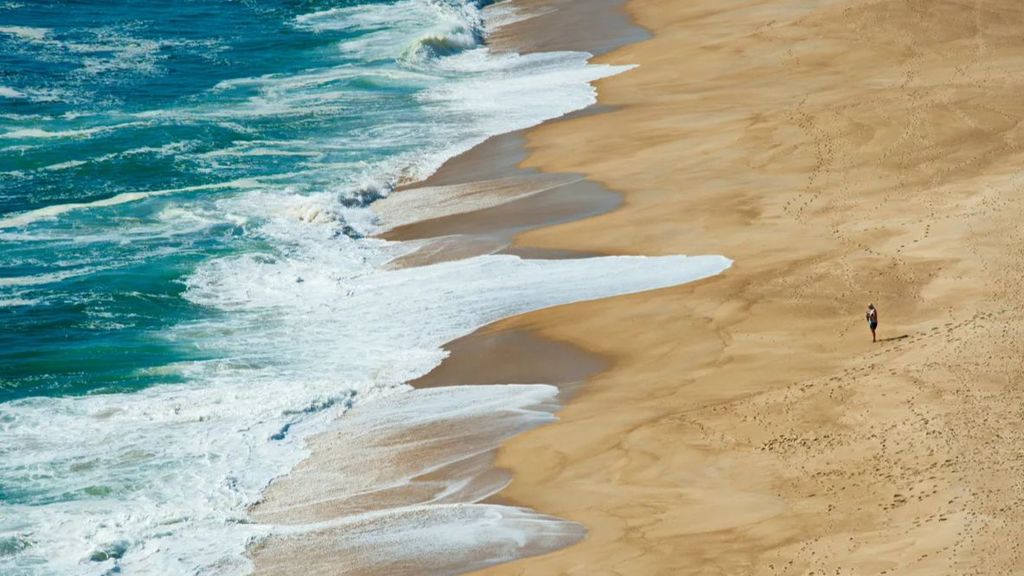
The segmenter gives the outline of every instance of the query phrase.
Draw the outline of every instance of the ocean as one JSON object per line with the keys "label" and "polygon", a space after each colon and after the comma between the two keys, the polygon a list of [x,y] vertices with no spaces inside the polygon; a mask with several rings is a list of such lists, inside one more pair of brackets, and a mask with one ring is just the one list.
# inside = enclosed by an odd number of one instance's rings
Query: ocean
{"label": "ocean", "polygon": [[[435,171],[444,161],[497,134],[523,129],[594,103],[593,81],[626,68],[589,64],[586,52],[494,53],[485,46],[488,31],[524,16],[507,7],[455,0],[329,1],[325,0],[26,0],[0,2],[0,573],[5,575],[246,574],[252,567],[245,548],[276,529],[250,521],[246,511],[272,479],[285,474],[307,455],[305,440],[355,408],[409,391],[407,383],[444,360],[443,344],[499,318],[547,306],[668,286],[719,272],[729,264],[723,258],[607,258],[537,261],[494,255],[397,271],[387,264],[411,248],[373,237],[380,224],[371,203]],[[545,388],[524,387],[508,393],[546,396]]]}

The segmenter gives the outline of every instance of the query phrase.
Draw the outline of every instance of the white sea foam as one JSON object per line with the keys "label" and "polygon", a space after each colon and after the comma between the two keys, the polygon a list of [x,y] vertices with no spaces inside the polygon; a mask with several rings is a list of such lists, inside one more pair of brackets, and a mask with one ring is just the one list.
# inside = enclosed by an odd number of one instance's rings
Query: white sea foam
{"label": "white sea foam", "polygon": [[54,219],[63,214],[74,211],[107,207],[142,200],[147,198],[205,190],[212,190],[238,188],[249,188],[260,187],[259,183],[251,179],[241,179],[228,182],[152,191],[121,193],[111,197],[89,202],[81,202],[57,204],[8,216],[0,220],[0,229],[25,226],[43,220]]}
{"label": "white sea foam", "polygon": [[57,138],[87,137],[94,134],[104,131],[104,128],[97,127],[89,129],[57,131],[49,131],[37,128],[25,128],[13,130],[0,134],[0,138],[9,139]]}
{"label": "white sea foam", "polygon": [[492,505],[453,505],[404,509],[390,516],[401,516],[390,526],[381,526],[362,534],[353,534],[348,525],[337,526],[333,536],[340,534],[360,547],[368,545],[384,554],[388,564],[394,563],[395,568],[390,574],[411,576],[424,573],[452,574],[505,562],[528,549],[534,554],[552,551],[582,539],[584,530],[582,526],[520,508]]}
{"label": "white sea foam", "polygon": [[11,36],[41,51],[35,55],[44,60],[61,61],[72,55],[78,56],[79,67],[74,73],[80,76],[94,76],[113,73],[147,75],[158,71],[167,49],[191,49],[202,58],[213,59],[222,48],[216,40],[168,39],[156,39],[139,37],[131,35],[131,26],[82,29],[74,40],[69,40],[47,28],[19,26],[0,26],[0,34]]}
{"label": "white sea foam", "polygon": [[522,556],[524,552],[539,554],[550,552],[581,540],[585,533],[583,526],[520,508],[483,504],[449,504],[402,508],[347,516],[314,531],[305,531],[278,542],[256,557],[262,568],[286,570],[292,566],[310,563],[309,553],[322,554],[311,561],[314,566],[326,566],[325,557],[339,559],[330,564],[342,573],[358,573],[379,569],[391,576],[419,576],[425,574],[458,574],[472,572]]}
{"label": "white sea foam", "polygon": [[152,155],[160,157],[174,156],[187,153],[201,142],[193,140],[185,140],[183,141],[177,141],[155,147],[147,146],[135,148],[120,152],[103,156],[97,159],[101,161],[119,158],[129,157],[139,155]]}
{"label": "white sea foam", "polygon": [[27,520],[35,528],[29,535],[38,551],[64,549],[50,565],[63,573],[103,573],[118,561],[81,563],[99,548],[124,546],[123,570],[156,573],[202,572],[238,557],[249,538],[274,529],[242,523],[245,508],[270,479],[289,469],[302,457],[301,438],[328,425],[351,402],[407,390],[403,383],[432,369],[443,357],[440,345],[499,318],[546,306],[668,286],[718,273],[730,263],[721,257],[601,258],[584,260],[528,261],[511,256],[490,256],[414,269],[381,270],[388,245],[377,241],[331,241],[323,226],[282,217],[264,231],[285,245],[290,257],[249,255],[209,261],[189,281],[189,299],[230,313],[229,325],[204,322],[180,328],[170,335],[219,352],[223,360],[184,367],[192,385],[155,388],[134,394],[20,401],[0,406],[0,431],[11,441],[0,449],[11,470],[48,470],[44,475],[76,472],[58,487],[40,483],[41,499],[51,490],[94,495],[83,500],[38,506],[7,505],[8,518]]}
{"label": "white sea foam", "polygon": [[401,58],[409,62],[433,56],[444,55],[478,46],[483,36],[482,17],[479,10],[473,3],[433,2],[418,0],[403,0],[396,3],[331,9],[300,16],[295,19],[295,26],[320,32],[331,31],[346,31],[358,34],[356,38],[347,40],[339,46],[342,51],[368,61]]}
{"label": "white sea foam", "polygon": [[527,9],[512,2],[499,2],[486,7],[483,12],[485,25],[490,33],[508,25],[529,20],[553,13],[557,10],[551,7]]}
{"label": "white sea foam", "polygon": [[581,181],[582,177],[564,174],[556,174],[525,178],[515,177],[479,182],[441,186],[419,187],[414,193],[393,195],[373,204],[371,208],[380,218],[379,225],[382,231],[425,220],[481,210],[536,195],[555,188]]}
{"label": "white sea foam", "polygon": [[[33,102],[43,103],[61,101],[72,103],[81,101],[81,98],[70,91],[54,88],[33,88],[29,87],[20,89],[23,98],[27,99]],[[50,118],[40,117],[44,120]]]}
{"label": "white sea foam", "polygon": [[98,134],[110,132],[121,129],[142,126],[144,122],[129,122],[125,123],[68,130],[50,131],[38,128],[21,128],[9,131],[0,135],[0,139],[49,139],[72,138],[87,138]]}
{"label": "white sea foam", "polygon": [[87,41],[69,42],[59,43],[60,49],[83,55],[79,73],[89,75],[108,74],[112,72],[122,72],[145,75],[156,72],[168,49],[176,50],[193,49],[206,58],[222,49],[217,42],[212,40],[164,39],[141,38],[116,28],[103,28],[93,31],[93,37]]}
{"label": "white sea foam", "polygon": [[[352,240],[332,233],[332,218],[312,218],[297,197],[283,194],[223,202],[269,217],[261,232],[277,251],[210,260],[189,279],[188,298],[227,313],[228,323],[216,320],[178,327],[167,336],[215,351],[221,360],[177,367],[192,384],[149,389],[135,394],[20,401],[0,406],[0,430],[11,442],[0,446],[8,470],[35,470],[38,480],[27,487],[43,500],[52,494],[81,494],[74,500],[34,506],[4,504],[0,531],[34,543],[23,559],[31,563],[36,553],[50,555],[48,568],[63,574],[102,574],[116,566],[133,573],[244,572],[249,568],[241,553],[251,538],[277,532],[276,526],[246,524],[245,509],[270,479],[290,469],[303,455],[301,439],[328,426],[350,403],[407,391],[403,383],[430,370],[444,357],[439,345],[499,318],[544,306],[666,286],[720,272],[729,262],[719,257],[611,258],[574,261],[527,261],[511,256],[491,256],[415,269],[385,270],[383,266],[402,246],[375,240]],[[493,552],[533,541],[542,525],[570,539],[578,537],[578,528],[528,513],[490,506],[450,506],[429,511],[397,510],[375,521],[392,530],[374,535],[376,545],[390,549],[402,533],[419,547],[434,543],[434,550],[471,551],[456,529],[484,531],[479,542]],[[494,415],[492,404],[476,398],[460,406],[482,418]],[[347,540],[335,540],[337,546],[359,544],[351,527],[373,518],[344,519]],[[528,387],[523,398],[533,405],[552,395],[547,387]],[[341,526],[319,525],[305,528],[314,539]],[[448,526],[443,545],[428,527]],[[392,410],[366,413],[385,424]],[[327,195],[305,202],[329,207]],[[28,478],[4,479],[24,487]],[[508,396],[498,403],[512,407]],[[406,402],[406,413],[418,402]],[[545,539],[550,547],[561,540]]]}
{"label": "white sea foam", "polygon": [[58,171],[65,170],[81,166],[86,164],[86,161],[76,160],[70,160],[65,162],[57,163],[46,166],[42,169],[49,171]]}
{"label": "white sea foam", "polygon": [[40,41],[46,39],[48,35],[52,32],[50,29],[36,27],[20,26],[0,26],[0,34],[3,34],[16,37],[20,39],[32,41]]}
{"label": "white sea foam", "polygon": [[289,157],[321,157],[323,152],[315,150],[292,150],[260,147],[242,146],[233,148],[223,149],[212,151],[197,156],[203,158],[236,157],[261,157],[266,156]]}
{"label": "white sea foam", "polygon": [[[441,387],[404,391],[367,403],[362,403],[332,426],[330,431],[309,440],[316,454],[315,465],[301,467],[277,481],[252,514],[259,523],[299,525],[297,530],[316,530],[341,515],[356,513],[377,497],[384,496],[395,507],[482,501],[507,486],[509,475],[493,468],[487,455],[515,434],[555,420],[558,389],[548,385],[506,385]],[[445,469],[444,481],[426,480],[427,475]]]}
{"label": "white sea foam", "polygon": [[82,72],[94,76],[117,71],[129,71],[141,74],[150,74],[155,73],[160,46],[157,42],[147,41],[122,46],[116,53],[115,57],[87,57],[82,60]]}
{"label": "white sea foam", "polygon": [[[254,512],[254,520],[275,526],[276,537],[261,544],[255,560],[266,569],[310,560],[311,553],[344,559],[344,570],[360,573],[371,567],[391,574],[450,573],[485,566],[523,553],[548,551],[579,540],[584,530],[578,525],[524,510],[479,503],[508,485],[510,474],[494,467],[493,451],[510,437],[554,419],[558,390],[545,384],[432,388],[408,391],[359,405],[329,431],[310,440],[317,454],[314,465],[303,465],[275,484]],[[381,501],[388,502],[388,509],[365,512]]]}
{"label": "white sea foam", "polygon": [[4,277],[0,278],[0,287],[12,287],[33,286],[49,284],[57,282],[80,275],[91,273],[94,269],[79,269],[60,272],[47,273],[28,276],[22,276]]}
{"label": "white sea foam", "polygon": [[[18,297],[6,298],[0,296],[0,308],[5,307],[18,307],[23,306],[25,307],[38,305],[41,301],[40,299],[26,299]],[[0,511],[4,508],[0,505]]]}
{"label": "white sea foam", "polygon": [[3,86],[0,86],[0,97],[13,99],[24,98],[26,97],[26,94],[15,89]]}

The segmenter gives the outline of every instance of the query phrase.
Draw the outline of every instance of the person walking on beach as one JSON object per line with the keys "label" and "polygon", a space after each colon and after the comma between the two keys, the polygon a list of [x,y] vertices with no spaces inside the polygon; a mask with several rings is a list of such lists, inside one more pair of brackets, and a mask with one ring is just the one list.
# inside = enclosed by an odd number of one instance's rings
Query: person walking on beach
{"label": "person walking on beach", "polygon": [[876,331],[878,324],[878,312],[873,304],[869,304],[866,313],[866,319],[872,334],[872,341],[876,343]]}

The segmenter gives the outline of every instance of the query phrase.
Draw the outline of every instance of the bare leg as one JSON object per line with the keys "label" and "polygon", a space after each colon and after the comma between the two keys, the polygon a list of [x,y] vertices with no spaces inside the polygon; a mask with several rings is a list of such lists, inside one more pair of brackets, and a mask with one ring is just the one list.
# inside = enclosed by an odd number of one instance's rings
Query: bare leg
{"label": "bare leg", "polygon": [[877,342],[876,335],[876,329],[874,328],[871,329],[872,335],[872,340],[873,342]]}

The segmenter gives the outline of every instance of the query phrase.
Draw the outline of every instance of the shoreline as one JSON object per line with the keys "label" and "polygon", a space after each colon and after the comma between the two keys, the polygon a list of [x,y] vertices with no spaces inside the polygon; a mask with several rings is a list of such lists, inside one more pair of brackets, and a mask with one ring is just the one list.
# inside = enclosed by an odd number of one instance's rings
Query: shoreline
{"label": "shoreline", "polygon": [[[619,195],[576,174],[561,173],[549,174],[517,168],[526,156],[523,130],[493,137],[476,147],[450,160],[436,173],[422,182],[401,188],[393,195],[373,205],[377,212],[401,223],[377,235],[387,240],[424,243],[419,249],[396,260],[395,266],[418,265],[485,254],[512,254],[527,258],[544,259],[589,256],[596,254],[576,251],[529,249],[514,246],[514,238],[525,231],[609,212],[622,204]],[[404,220],[410,213],[417,218],[407,224]],[[396,211],[406,217],[398,220],[391,215]],[[413,202],[422,203],[424,208],[409,205]]]}
{"label": "shoreline", "polygon": [[[443,346],[452,353],[439,367],[413,382],[414,392],[374,403],[374,417],[346,415],[335,430],[309,439],[311,455],[289,474],[274,481],[249,513],[257,523],[321,526],[299,539],[286,537],[263,540],[248,549],[258,574],[288,574],[301,557],[306,573],[334,573],[341,565],[345,573],[376,574],[465,573],[496,564],[487,549],[456,551],[452,559],[430,555],[408,557],[401,534],[409,534],[409,513],[426,514],[429,509],[411,510],[409,503],[477,503],[460,509],[471,524],[450,529],[465,530],[477,522],[478,538],[495,538],[488,530],[497,530],[496,546],[514,532],[515,549],[499,550],[500,563],[551,552],[577,542],[584,534],[583,526],[515,505],[500,494],[510,475],[494,464],[495,453],[507,439],[552,421],[555,412],[578,391],[582,382],[607,367],[604,359],[526,329],[500,330],[496,321]],[[543,173],[519,166],[527,154],[523,136],[530,129],[496,136],[448,161],[428,179],[401,187],[395,194],[372,205],[391,227],[378,235],[386,240],[423,241],[422,247],[393,261],[393,268],[415,267],[488,254],[507,254],[539,260],[592,257],[599,253],[514,246],[514,239],[524,232],[606,213],[622,204],[619,195],[577,175]],[[632,27],[622,28],[624,14],[603,9],[621,4],[621,0],[603,0],[602,11],[587,10],[571,0],[523,3],[538,16],[503,26],[492,50],[547,51],[546,44],[558,41],[558,48],[578,50],[593,39],[587,34],[551,34],[560,21],[541,4],[559,5],[573,21],[587,15],[607,33],[619,27],[620,37],[609,34],[595,51],[606,52],[642,34]],[[451,394],[478,396],[483,406],[494,405],[482,418],[460,415],[458,406],[437,405],[440,412],[412,418],[382,428],[375,420],[408,410],[407,406]],[[376,482],[346,497],[340,494],[349,458],[378,469]],[[346,434],[368,436],[370,454],[386,445],[392,453],[386,462],[374,464],[371,456],[344,454],[340,449]],[[338,531],[366,534],[375,552],[341,544],[331,534]],[[498,513],[505,519],[489,529],[472,515]],[[560,118],[586,117],[605,110],[599,103]],[[438,516],[435,527],[443,530],[445,520]]]}

